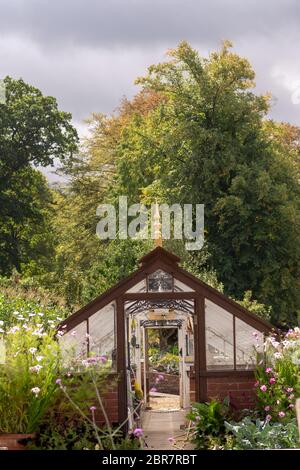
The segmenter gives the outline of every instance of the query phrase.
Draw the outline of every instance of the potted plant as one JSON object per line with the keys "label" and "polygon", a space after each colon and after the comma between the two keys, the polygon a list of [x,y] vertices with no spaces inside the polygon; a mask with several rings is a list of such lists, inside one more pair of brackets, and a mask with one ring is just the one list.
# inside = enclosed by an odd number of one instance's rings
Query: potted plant
{"label": "potted plant", "polygon": [[0,330],[3,353],[0,362],[0,449],[16,450],[24,448],[23,444],[29,439],[33,439],[38,428],[40,422],[51,404],[57,389],[55,381],[60,359],[59,348],[53,333],[45,331],[38,319],[34,319],[31,324],[20,323],[12,327],[7,331]]}

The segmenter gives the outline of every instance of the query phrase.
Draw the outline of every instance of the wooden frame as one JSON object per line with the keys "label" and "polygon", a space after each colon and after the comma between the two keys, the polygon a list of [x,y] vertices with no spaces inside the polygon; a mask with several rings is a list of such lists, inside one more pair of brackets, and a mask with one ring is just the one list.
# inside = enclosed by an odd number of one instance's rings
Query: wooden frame
{"label": "wooden frame", "polygon": [[[161,247],[157,247],[141,259],[139,269],[62,322],[60,326],[66,333],[114,300],[116,304],[117,365],[119,405],[119,422],[125,421],[127,414],[127,398],[126,357],[125,350],[126,346],[125,321],[125,301],[176,299],[194,300],[194,330],[196,401],[203,401],[207,400],[207,377],[222,377],[253,376],[253,371],[237,370],[207,370],[206,363],[205,318],[205,299],[209,300],[233,315],[233,327],[235,331],[235,318],[238,318],[260,332],[269,333],[273,328],[271,324],[248,311],[240,305],[206,284],[179,266],[179,258]],[[175,291],[173,281],[173,292],[148,292],[147,287],[145,292],[130,293],[127,291],[145,278],[147,286],[147,276],[160,268],[191,288],[191,292]],[[234,336],[234,355],[235,353],[235,333]]]}

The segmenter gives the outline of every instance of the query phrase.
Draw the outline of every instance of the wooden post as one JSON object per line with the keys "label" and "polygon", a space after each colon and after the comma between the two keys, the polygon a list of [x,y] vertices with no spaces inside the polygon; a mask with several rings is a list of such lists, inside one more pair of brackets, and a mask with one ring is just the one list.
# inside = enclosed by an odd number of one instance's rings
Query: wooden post
{"label": "wooden post", "polygon": [[[120,424],[126,420],[128,415],[127,408],[128,410],[127,395],[127,380],[126,357],[126,351],[127,347],[126,342],[125,326],[125,322],[124,301],[122,297],[118,297],[116,301],[117,308],[116,312],[117,324],[117,363],[118,385],[118,408],[119,422]],[[124,428],[126,432],[128,423],[127,422]]]}
{"label": "wooden post", "polygon": [[300,440],[300,398],[296,399],[296,412],[298,425],[299,437]]}
{"label": "wooden post", "polygon": [[195,300],[195,323],[194,327],[195,349],[195,374],[196,396],[196,401],[202,402],[207,400],[207,377],[201,373],[206,369],[206,356],[205,333],[205,300],[202,295],[198,295]]}

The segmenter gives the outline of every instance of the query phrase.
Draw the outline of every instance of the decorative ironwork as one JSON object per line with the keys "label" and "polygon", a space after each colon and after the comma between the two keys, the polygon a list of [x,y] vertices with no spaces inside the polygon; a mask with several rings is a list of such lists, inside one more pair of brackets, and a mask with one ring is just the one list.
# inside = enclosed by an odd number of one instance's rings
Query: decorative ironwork
{"label": "decorative ironwork", "polygon": [[126,314],[135,314],[139,313],[143,311],[159,309],[165,309],[174,310],[187,313],[194,314],[194,306],[192,301],[173,299],[166,299],[162,300],[139,300],[131,302],[126,308]]}
{"label": "decorative ironwork", "polygon": [[144,327],[161,327],[165,326],[172,327],[176,327],[181,328],[183,321],[184,320],[176,319],[169,320],[165,319],[167,320],[141,320],[140,324]]}
{"label": "decorative ironwork", "polygon": [[171,292],[173,289],[173,278],[170,274],[165,272],[162,270],[158,270],[153,273],[149,275],[148,276],[148,291],[151,292]]}

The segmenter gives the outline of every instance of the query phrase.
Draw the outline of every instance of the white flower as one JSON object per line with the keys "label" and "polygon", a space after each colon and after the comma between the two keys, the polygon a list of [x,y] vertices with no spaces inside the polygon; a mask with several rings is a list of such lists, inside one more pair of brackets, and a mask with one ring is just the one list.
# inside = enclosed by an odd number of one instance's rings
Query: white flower
{"label": "white flower", "polygon": [[10,329],[8,332],[9,333],[14,334],[15,332],[20,330],[21,329],[17,326],[15,326],[11,328]]}
{"label": "white flower", "polygon": [[32,354],[34,354],[37,350],[38,349],[33,347],[29,349],[29,352]]}
{"label": "white flower", "polygon": [[0,324],[1,326],[4,325],[4,321],[0,320]]}
{"label": "white flower", "polygon": [[35,394],[36,398],[40,392],[40,388],[39,387],[35,387],[31,389],[31,392]]}
{"label": "white flower", "polygon": [[43,360],[42,359],[45,357],[43,356],[39,355],[41,356],[36,356],[36,360],[39,362]]}
{"label": "white flower", "polygon": [[44,315],[44,313],[40,312],[37,314],[41,317],[45,316]]}
{"label": "white flower", "polygon": [[39,372],[42,368],[42,366],[37,364],[38,365],[33,366],[29,368],[30,372],[34,372],[39,373]]}
{"label": "white flower", "polygon": [[29,317],[33,317],[37,315],[34,313],[29,313]]}

